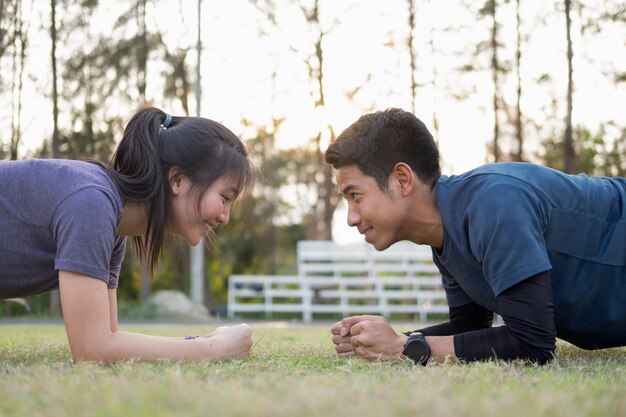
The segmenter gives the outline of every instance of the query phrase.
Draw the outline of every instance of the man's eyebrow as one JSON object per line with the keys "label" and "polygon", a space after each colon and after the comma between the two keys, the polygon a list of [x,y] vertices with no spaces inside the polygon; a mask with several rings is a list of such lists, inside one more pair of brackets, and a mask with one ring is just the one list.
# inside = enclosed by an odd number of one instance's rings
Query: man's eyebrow
{"label": "man's eyebrow", "polygon": [[345,187],[341,191],[342,194],[345,195],[354,190],[359,188],[358,185],[352,184],[350,184]]}

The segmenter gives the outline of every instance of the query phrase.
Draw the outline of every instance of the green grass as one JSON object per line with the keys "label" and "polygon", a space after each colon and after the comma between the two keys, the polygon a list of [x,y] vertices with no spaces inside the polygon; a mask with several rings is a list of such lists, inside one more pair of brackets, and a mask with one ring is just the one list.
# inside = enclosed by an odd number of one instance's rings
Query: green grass
{"label": "green grass", "polygon": [[[203,416],[354,416],[367,417],[396,416],[478,416],[482,417],[553,416],[587,416],[616,417],[626,415],[626,348],[590,352],[581,350],[564,343],[558,343],[557,360],[543,367],[520,363],[491,362],[474,364],[415,367],[407,363],[367,363],[357,359],[339,359],[330,344],[329,325],[302,326],[260,322],[253,325],[256,344],[249,360],[209,364],[183,363],[176,364],[160,363],[151,364],[125,363],[112,365],[84,364],[73,365],[62,325],[0,325],[0,416],[46,416],[51,417],[82,416]],[[123,330],[175,336],[207,333],[209,326],[122,326]]]}

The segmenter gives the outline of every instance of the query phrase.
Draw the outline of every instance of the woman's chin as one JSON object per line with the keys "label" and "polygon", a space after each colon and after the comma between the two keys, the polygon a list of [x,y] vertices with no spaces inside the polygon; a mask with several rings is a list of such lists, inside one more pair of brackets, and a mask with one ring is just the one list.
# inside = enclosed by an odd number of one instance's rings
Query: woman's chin
{"label": "woman's chin", "polygon": [[204,237],[205,236],[181,236],[190,246],[194,247],[201,243],[201,242]]}

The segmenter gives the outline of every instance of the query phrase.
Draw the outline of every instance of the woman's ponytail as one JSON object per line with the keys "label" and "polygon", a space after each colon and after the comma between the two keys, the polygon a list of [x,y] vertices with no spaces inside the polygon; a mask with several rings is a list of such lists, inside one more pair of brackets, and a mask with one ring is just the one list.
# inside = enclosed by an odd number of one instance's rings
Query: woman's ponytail
{"label": "woman's ponytail", "polygon": [[147,202],[148,217],[146,235],[133,238],[139,257],[147,261],[151,268],[155,266],[162,248],[165,228],[169,205],[169,194],[167,188],[167,167],[163,166],[159,153],[159,143],[161,139],[162,124],[166,117],[166,113],[158,109],[149,107],[138,110],[133,116],[125,128],[123,136],[112,158],[112,167],[117,173],[117,182],[122,194],[128,201]]}

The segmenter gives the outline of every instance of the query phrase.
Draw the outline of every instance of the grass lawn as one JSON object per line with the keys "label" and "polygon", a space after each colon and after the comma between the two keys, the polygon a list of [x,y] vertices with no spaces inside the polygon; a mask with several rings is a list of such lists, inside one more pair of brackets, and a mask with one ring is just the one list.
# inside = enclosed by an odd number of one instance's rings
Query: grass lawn
{"label": "grass lawn", "polygon": [[[210,417],[215,416],[351,416],[368,417],[397,416],[478,416],[482,417],[555,416],[626,416],[626,348],[591,352],[559,342],[556,361],[542,367],[518,363],[491,362],[474,364],[416,367],[406,363],[366,363],[358,359],[338,359],[329,338],[329,324],[308,326],[258,322],[253,324],[256,345],[249,360],[206,364],[184,363],[174,364],[162,363],[150,364],[126,363],[111,365],[73,364],[62,325],[28,325],[0,324],[0,417],[149,416]],[[175,336],[207,333],[213,328],[194,325],[154,326],[121,325],[123,330]],[[398,330],[412,327],[397,325]]]}

